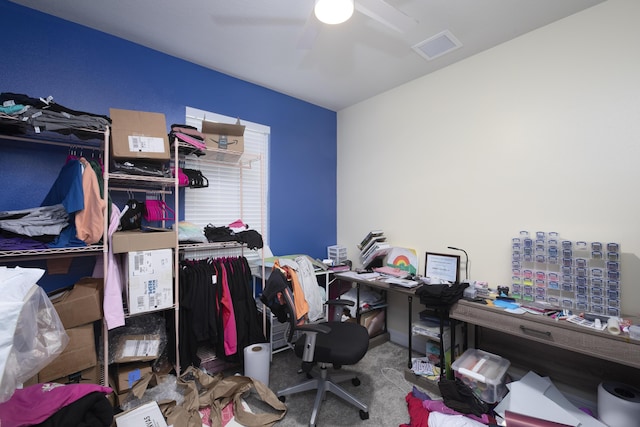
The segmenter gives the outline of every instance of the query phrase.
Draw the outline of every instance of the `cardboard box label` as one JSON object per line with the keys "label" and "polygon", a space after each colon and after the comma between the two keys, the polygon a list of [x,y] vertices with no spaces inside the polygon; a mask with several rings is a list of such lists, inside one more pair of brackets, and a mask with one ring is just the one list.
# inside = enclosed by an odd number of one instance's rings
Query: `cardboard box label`
{"label": "cardboard box label", "polygon": [[149,334],[147,335],[127,335],[121,336],[118,340],[115,358],[115,363],[125,363],[139,361],[146,361],[158,359],[160,350],[161,340],[160,336],[156,334]]}
{"label": "cardboard box label", "polygon": [[128,138],[129,144],[129,150],[132,152],[155,153],[165,153],[164,139],[156,137],[150,137],[130,135]]}
{"label": "cardboard box label", "polygon": [[157,402],[153,401],[137,407],[131,410],[115,416],[115,422],[118,427],[167,427],[166,420],[162,414]]}
{"label": "cardboard box label", "polygon": [[159,348],[159,341],[155,340],[126,340],[122,352],[122,356],[126,358],[142,358],[147,357],[150,355],[157,355]]}
{"label": "cardboard box label", "polygon": [[153,255],[151,251],[146,252],[137,252],[133,253],[131,257],[133,262],[130,266],[130,272],[133,276],[137,276],[150,275],[154,274]]}
{"label": "cardboard box label", "polygon": [[129,281],[127,289],[128,293],[128,303],[129,313],[133,314],[168,308],[173,306],[173,256],[171,248],[147,251],[130,252],[128,259]]}

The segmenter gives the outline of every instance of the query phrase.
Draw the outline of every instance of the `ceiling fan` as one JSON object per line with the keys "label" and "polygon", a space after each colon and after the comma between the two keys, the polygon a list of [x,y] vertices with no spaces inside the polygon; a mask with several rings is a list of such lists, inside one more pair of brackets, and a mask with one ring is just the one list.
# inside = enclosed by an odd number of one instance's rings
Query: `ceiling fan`
{"label": "ceiling fan", "polygon": [[303,49],[311,49],[318,34],[323,24],[339,24],[348,20],[352,15],[354,10],[392,29],[401,33],[406,32],[415,26],[418,22],[395,7],[383,0],[315,0],[315,6],[307,21],[301,37],[298,43],[298,48]]}

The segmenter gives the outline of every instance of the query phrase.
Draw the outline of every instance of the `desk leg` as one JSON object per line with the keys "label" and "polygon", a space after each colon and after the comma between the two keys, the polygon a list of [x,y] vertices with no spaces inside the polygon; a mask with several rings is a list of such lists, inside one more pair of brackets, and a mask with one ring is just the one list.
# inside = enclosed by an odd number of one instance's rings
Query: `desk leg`
{"label": "desk leg", "polygon": [[360,297],[359,299],[360,293],[360,283],[356,283],[356,323],[360,324]]}
{"label": "desk leg", "polygon": [[450,334],[450,344],[451,358],[451,362],[455,361],[455,346],[456,338],[457,320],[453,319],[454,318],[449,318],[450,328],[451,333]]}
{"label": "desk leg", "polygon": [[[445,378],[446,370],[446,359],[444,347],[444,331],[445,313],[443,308],[438,309],[439,317],[439,328],[440,334],[439,338],[440,354],[440,379]],[[450,350],[453,351],[453,348]]]}
{"label": "desk leg", "polygon": [[412,367],[412,363],[411,359],[412,353],[412,297],[410,294],[408,297],[408,306],[409,304],[408,311],[408,347],[409,347],[408,352],[408,368],[411,369]]}

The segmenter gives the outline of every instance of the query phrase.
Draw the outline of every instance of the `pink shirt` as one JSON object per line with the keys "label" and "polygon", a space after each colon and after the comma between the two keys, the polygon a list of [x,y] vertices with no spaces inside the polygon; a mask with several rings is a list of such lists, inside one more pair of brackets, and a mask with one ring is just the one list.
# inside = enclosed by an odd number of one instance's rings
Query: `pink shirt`
{"label": "pink shirt", "polygon": [[56,383],[43,383],[16,390],[9,400],[0,404],[0,425],[4,427],[17,427],[30,426],[42,423],[62,408],[93,392],[101,392],[106,395],[112,392],[111,388],[95,384],[74,384],[64,385]]}

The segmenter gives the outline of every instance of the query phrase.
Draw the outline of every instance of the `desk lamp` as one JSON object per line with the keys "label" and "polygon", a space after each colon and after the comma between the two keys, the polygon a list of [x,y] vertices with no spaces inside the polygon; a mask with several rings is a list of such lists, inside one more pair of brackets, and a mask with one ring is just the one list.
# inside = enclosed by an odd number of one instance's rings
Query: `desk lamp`
{"label": "desk lamp", "polygon": [[467,252],[463,249],[461,249],[454,247],[449,246],[448,249],[460,251],[464,253],[465,255],[465,273],[466,281],[470,280],[469,279],[469,260]]}

